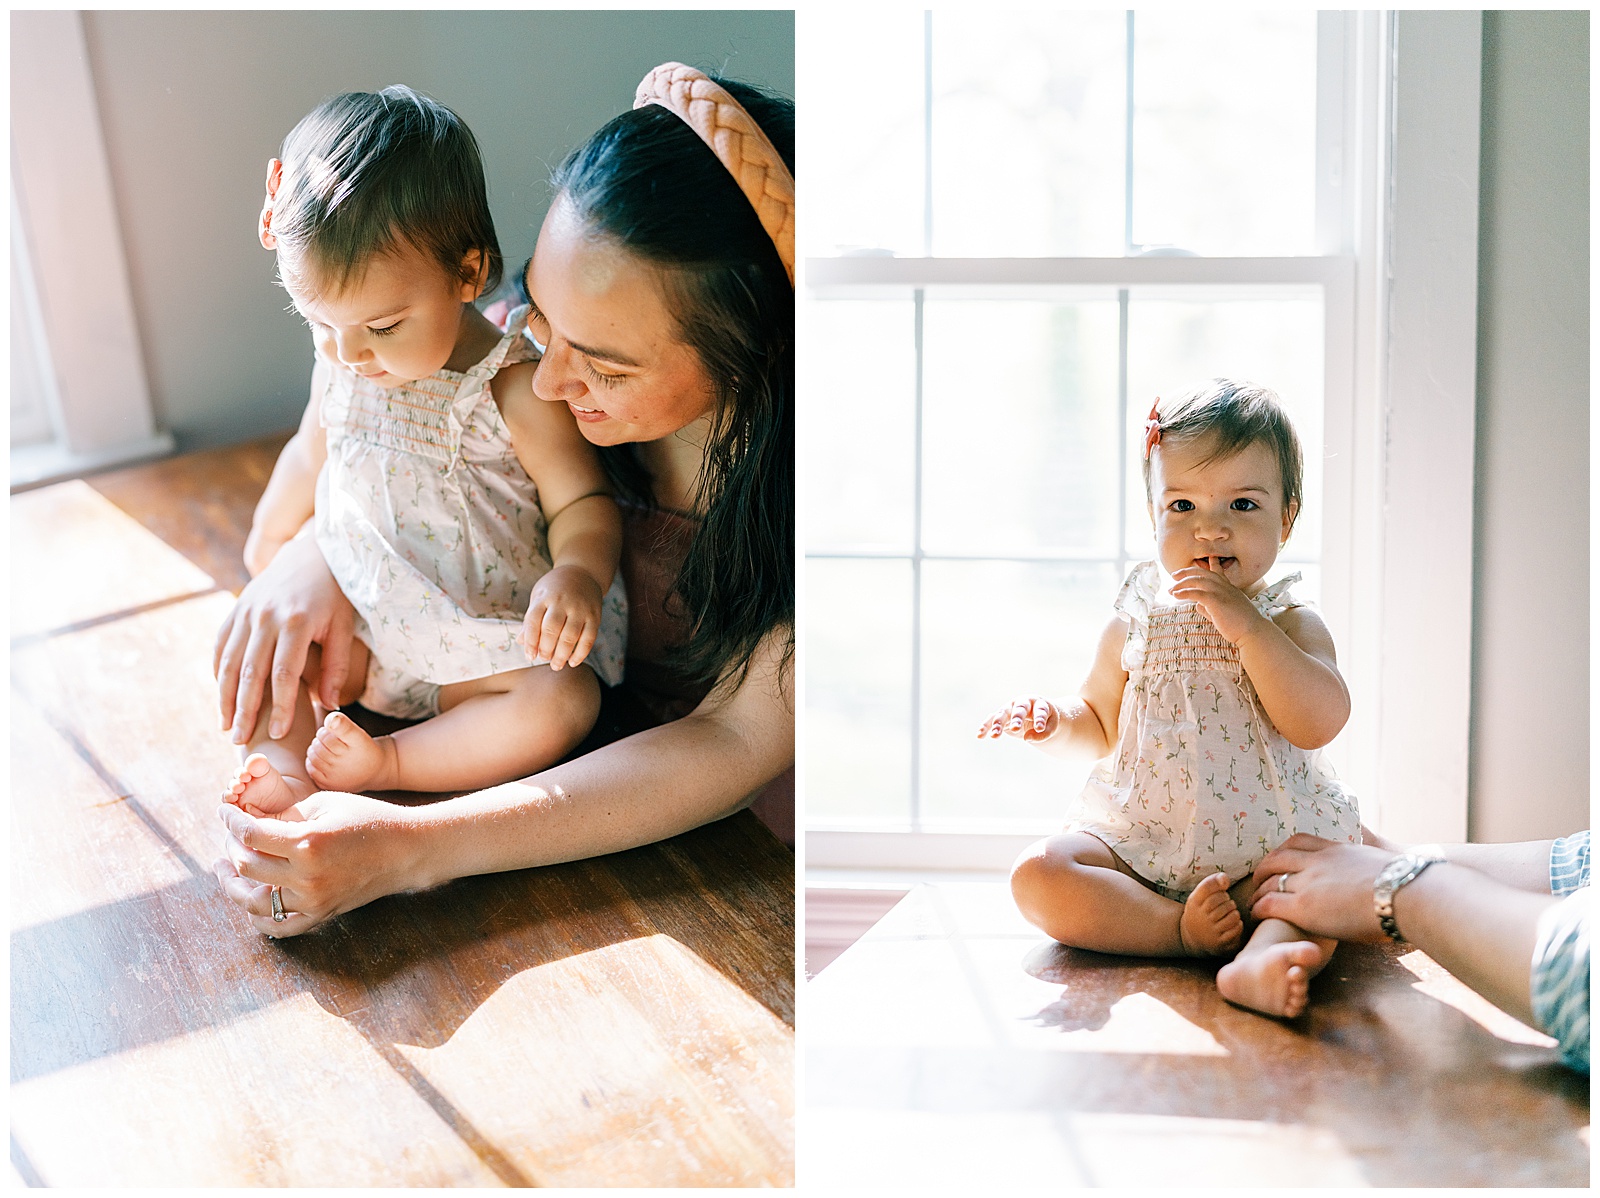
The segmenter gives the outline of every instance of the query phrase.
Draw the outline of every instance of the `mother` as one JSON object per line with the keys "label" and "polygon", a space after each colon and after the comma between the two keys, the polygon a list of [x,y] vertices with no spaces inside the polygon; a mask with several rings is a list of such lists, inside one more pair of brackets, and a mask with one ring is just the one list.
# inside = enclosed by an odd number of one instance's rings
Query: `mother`
{"label": "mother", "polygon": [[[280,820],[256,818],[224,804],[227,856],[214,867],[224,890],[265,934],[294,935],[379,897],[466,876],[585,858],[654,842],[736,812],[766,786],[763,802],[792,828],[794,585],[793,105],[734,82],[719,85],[680,64],[666,64],[644,80],[635,109],[613,120],[570,155],[553,177],[555,197],[523,279],[532,306],[531,334],[546,350],[532,383],[539,399],[568,403],[588,440],[599,445],[624,507],[623,571],[633,613],[623,706],[644,711],[650,727],[530,778],[438,803],[409,808],[343,792],[313,794]],[[286,731],[302,674],[332,707],[347,674],[353,614],[311,538],[287,544],[244,592],[218,637],[216,664],[224,722],[242,742],[257,723],[270,679],[272,735]],[[273,886],[288,917],[273,921]]]}

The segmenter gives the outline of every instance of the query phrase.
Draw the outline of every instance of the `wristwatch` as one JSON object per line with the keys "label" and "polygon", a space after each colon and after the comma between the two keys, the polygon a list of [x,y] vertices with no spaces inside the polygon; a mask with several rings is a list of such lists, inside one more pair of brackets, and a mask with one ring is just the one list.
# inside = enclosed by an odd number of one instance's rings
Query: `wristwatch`
{"label": "wristwatch", "polygon": [[1404,939],[1394,919],[1393,897],[1401,888],[1414,880],[1430,866],[1446,859],[1439,845],[1421,845],[1414,848],[1390,861],[1375,878],[1373,894],[1374,907],[1383,931],[1397,943],[1405,943]]}

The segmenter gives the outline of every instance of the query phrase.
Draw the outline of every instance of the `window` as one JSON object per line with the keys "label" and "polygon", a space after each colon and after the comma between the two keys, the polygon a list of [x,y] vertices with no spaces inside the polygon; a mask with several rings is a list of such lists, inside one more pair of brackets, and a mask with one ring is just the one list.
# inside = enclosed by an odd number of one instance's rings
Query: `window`
{"label": "window", "polygon": [[806,808],[812,829],[1035,835],[1058,825],[1070,784],[1057,760],[975,740],[978,721],[1015,693],[1074,694],[1122,577],[1153,550],[1137,455],[1151,398],[1223,372],[1268,383],[1283,395],[1307,449],[1306,513],[1277,570],[1300,570],[1341,636],[1341,595],[1320,595],[1322,562],[1349,542],[1354,271],[1347,43],[1353,23],[1338,13],[944,12],[812,17],[812,56],[866,42],[881,65],[863,79],[841,65],[825,75],[852,82],[811,104],[813,188],[808,189],[803,368],[806,568]]}

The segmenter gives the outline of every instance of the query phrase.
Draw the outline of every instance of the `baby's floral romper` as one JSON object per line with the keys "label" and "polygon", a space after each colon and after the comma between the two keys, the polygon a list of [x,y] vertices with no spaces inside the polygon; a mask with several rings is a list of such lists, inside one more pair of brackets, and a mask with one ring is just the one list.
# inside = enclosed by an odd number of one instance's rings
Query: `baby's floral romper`
{"label": "baby's floral romper", "polygon": [[[1131,621],[1121,660],[1129,675],[1120,706],[1118,744],[1095,766],[1067,824],[1067,830],[1089,832],[1108,844],[1124,862],[1168,897],[1182,901],[1205,876],[1221,871],[1233,882],[1249,874],[1266,854],[1297,831],[1348,842],[1360,842],[1360,812],[1319,753],[1292,746],[1265,714],[1237,653],[1193,602],[1160,601],[1163,593],[1157,564],[1148,561],[1133,568],[1114,605]],[[1288,592],[1298,572],[1262,589],[1251,601],[1267,619],[1300,605]]]}
{"label": "baby's floral romper", "polygon": [[[535,582],[552,568],[538,491],[513,452],[510,435],[489,387],[491,378],[505,366],[538,358],[538,351],[522,332],[525,311],[512,314],[508,332],[484,359],[464,373],[449,370],[388,390],[343,370],[335,370],[320,411],[328,433],[328,458],[316,486],[317,541],[338,583],[357,610],[357,635],[373,654],[362,705],[388,715],[419,720],[437,714],[438,687],[532,665],[516,638]],[[621,682],[626,637],[626,603],[619,571],[604,599],[600,633],[586,661],[609,686]]]}

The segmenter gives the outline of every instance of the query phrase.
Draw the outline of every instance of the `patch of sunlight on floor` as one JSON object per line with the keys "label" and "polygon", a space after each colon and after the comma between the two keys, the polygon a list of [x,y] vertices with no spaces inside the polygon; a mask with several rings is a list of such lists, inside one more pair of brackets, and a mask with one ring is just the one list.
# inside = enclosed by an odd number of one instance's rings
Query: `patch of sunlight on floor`
{"label": "patch of sunlight on floor", "polygon": [[1001,1193],[1024,1186],[1080,1187],[1091,1182],[1079,1167],[1064,1133],[1062,1116],[1042,1111],[960,1112],[809,1107],[804,1111],[800,1142],[820,1150],[803,1152],[798,1182],[803,1188],[846,1187],[855,1192],[934,1186],[952,1193]]}
{"label": "patch of sunlight on floor", "polygon": [[1400,958],[1399,962],[1418,978],[1413,988],[1459,1011],[1494,1036],[1505,1041],[1542,1047],[1556,1047],[1557,1041],[1507,1014],[1473,991],[1420,951],[1413,951]]}
{"label": "patch of sunlight on floor", "polygon": [[10,529],[11,539],[10,634],[13,640],[172,598],[209,591],[217,586],[213,579],[79,479],[10,497]]}
{"label": "patch of sunlight on floor", "polygon": [[1067,1116],[1070,1128],[1085,1169],[1094,1185],[1180,1186],[1242,1184],[1261,1186],[1368,1186],[1360,1167],[1333,1132],[1320,1127],[1259,1121],[1134,1114],[1084,1113]]}
{"label": "patch of sunlight on floor", "polygon": [[800,1182],[805,1187],[846,1185],[861,1192],[887,1188],[935,1187],[953,1192],[1002,1193],[1024,1187],[1074,1188],[1088,1186],[1191,1187],[1205,1185],[1368,1187],[1359,1166],[1334,1133],[1322,1128],[1257,1121],[1093,1112],[884,1110],[812,1107],[804,1111],[802,1142],[826,1148],[805,1154]]}
{"label": "patch of sunlight on floor", "polygon": [[[1187,1019],[1164,1002],[1144,991],[1124,996],[1111,1006],[1106,1022],[1100,1027],[1056,1032],[1046,1040],[1036,1034],[1027,1038],[1026,1046],[1032,1048],[1044,1047],[1062,1051],[1224,1057],[1230,1053],[1211,1033]],[[1036,1017],[1039,1024],[1046,1025],[1050,1013],[1048,1007]]]}

